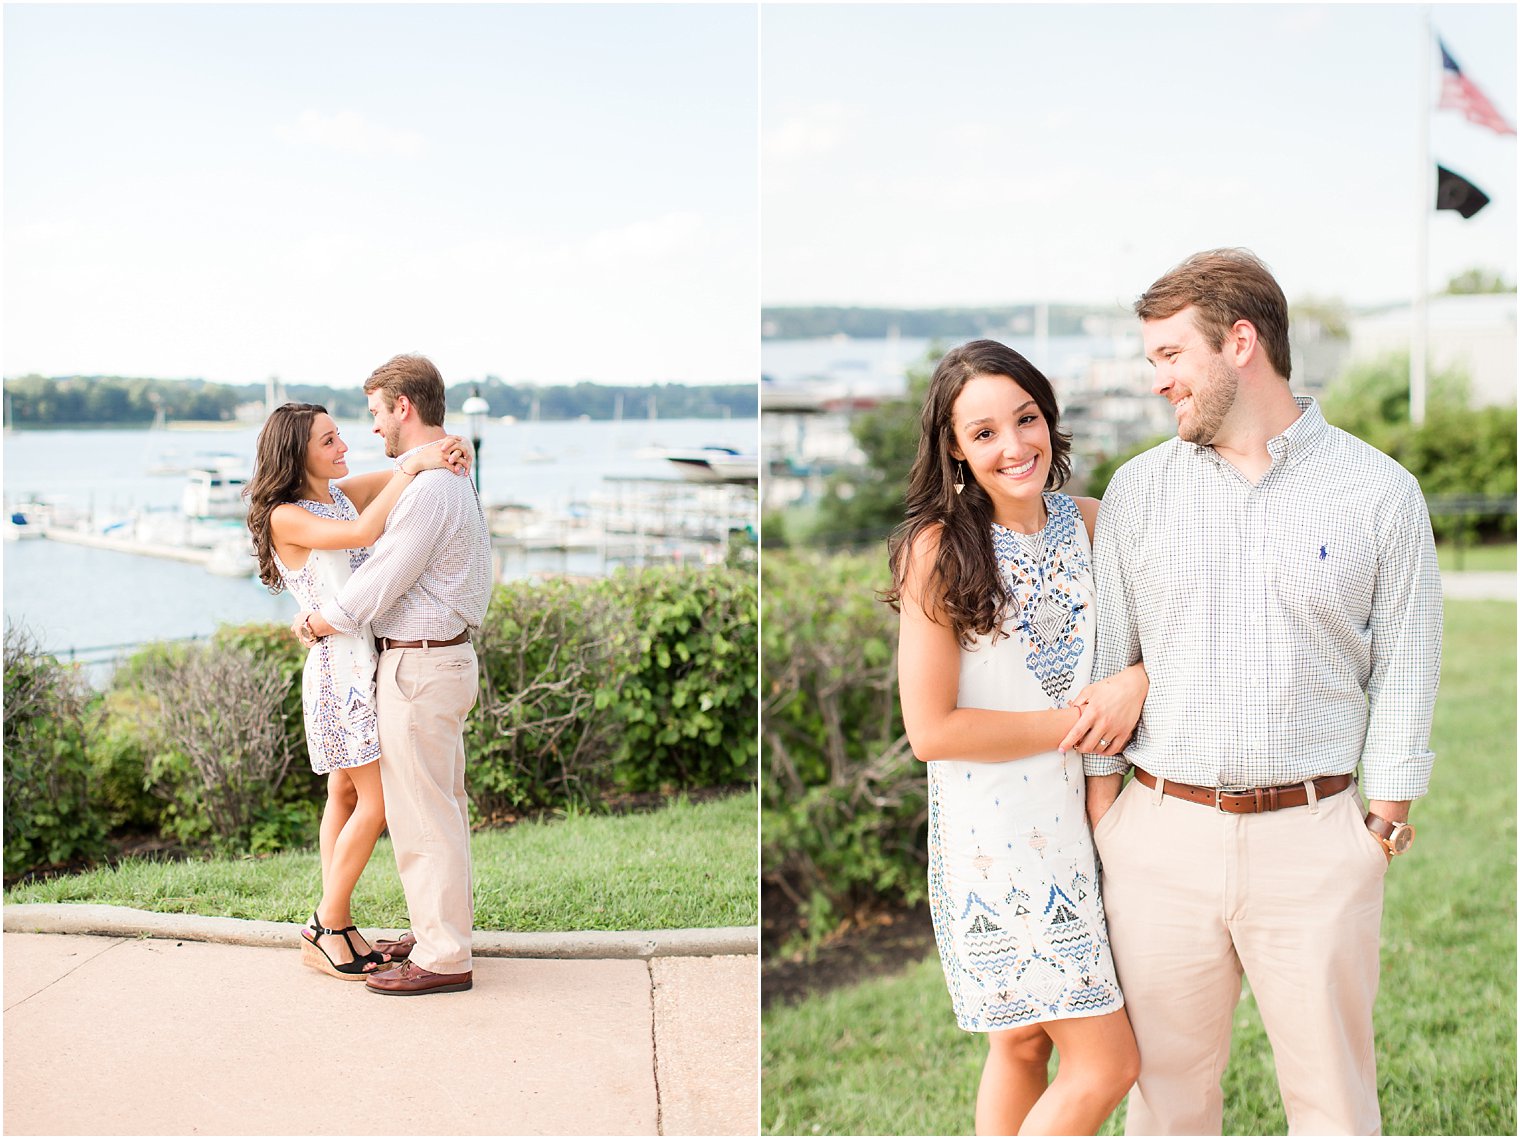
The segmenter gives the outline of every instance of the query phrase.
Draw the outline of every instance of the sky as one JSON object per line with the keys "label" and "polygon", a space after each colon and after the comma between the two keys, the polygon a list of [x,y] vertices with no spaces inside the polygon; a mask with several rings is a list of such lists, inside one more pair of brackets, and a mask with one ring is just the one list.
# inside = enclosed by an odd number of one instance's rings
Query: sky
{"label": "sky", "polygon": [[[399,350],[431,354],[450,383],[494,374],[509,382],[749,382],[759,373],[759,304],[987,305],[1036,300],[1125,304],[1169,266],[1202,247],[1247,245],[1273,266],[1291,298],[1338,297],[1358,305],[1405,301],[1414,291],[1419,140],[1494,199],[1476,218],[1430,214],[1430,287],[1473,265],[1516,276],[1516,141],[1419,105],[1422,5],[812,5],[5,4],[4,9],[4,374],[106,374],[353,385]],[[1512,121],[1516,119],[1515,5],[1435,5],[1431,17],[1458,61]],[[1440,83],[1430,50],[1431,104]]]}
{"label": "sky", "polygon": [[1439,94],[1439,56],[1421,49],[1425,11],[1460,65],[1510,121],[1516,123],[1515,5],[906,5],[766,6],[762,9],[762,302],[771,305],[828,304],[903,306],[990,305],[1040,300],[1125,305],[1161,274],[1196,250],[1248,246],[1273,268],[1290,299],[1339,298],[1356,305],[1406,302],[1416,290],[1421,129],[1430,131],[1429,187],[1438,161],[1471,180],[1493,199],[1473,220],[1446,211],[1429,215],[1429,286],[1439,291],[1454,274],[1476,265],[1516,277],[1516,139],[1481,129],[1453,111],[1420,110],[1421,66],[1430,69],[1430,108]]}
{"label": "sky", "polygon": [[511,383],[752,382],[758,375],[757,10],[752,6],[4,5],[4,375],[107,374],[354,386],[397,351],[430,354],[449,383],[493,374]]}

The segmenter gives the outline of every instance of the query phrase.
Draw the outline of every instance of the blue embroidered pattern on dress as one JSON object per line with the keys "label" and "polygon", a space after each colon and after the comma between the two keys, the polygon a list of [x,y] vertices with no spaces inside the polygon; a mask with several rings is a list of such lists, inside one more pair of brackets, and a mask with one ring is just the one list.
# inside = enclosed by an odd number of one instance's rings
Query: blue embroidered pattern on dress
{"label": "blue embroidered pattern on dress", "polygon": [[1086,646],[1078,630],[1078,617],[1087,606],[1080,583],[1091,578],[1090,561],[1079,543],[1073,541],[1076,526],[1083,525],[1076,504],[1068,495],[1045,495],[1048,518],[1039,543],[1029,548],[1015,532],[993,523],[993,552],[1011,600],[1012,615],[1004,630],[1020,634],[1029,647],[1027,664],[1057,708],[1065,707],[1072,685],[1074,669]]}
{"label": "blue embroidered pattern on dress", "polygon": [[[331,504],[305,499],[297,500],[297,504],[319,517],[342,521],[356,521],[360,513],[336,483],[329,483],[329,489],[333,500]],[[371,551],[369,547],[360,547],[347,550],[351,570],[356,570],[369,558]]]}

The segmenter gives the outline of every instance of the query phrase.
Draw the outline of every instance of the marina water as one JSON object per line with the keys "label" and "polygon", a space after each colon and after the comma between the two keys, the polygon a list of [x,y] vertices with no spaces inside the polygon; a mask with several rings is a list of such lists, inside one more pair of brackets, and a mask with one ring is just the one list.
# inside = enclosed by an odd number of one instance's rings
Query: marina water
{"label": "marina water", "polygon": [[[88,661],[117,654],[94,651],[148,641],[209,636],[220,624],[253,621],[289,622],[298,608],[288,594],[272,596],[256,578],[220,578],[195,565],[39,540],[3,543],[3,607],[6,622],[27,627],[43,650]],[[605,493],[606,477],[671,479],[674,467],[657,454],[662,449],[686,450],[713,445],[754,453],[758,444],[758,420],[640,420],[487,423],[480,452],[482,497],[486,503],[520,503],[552,517],[572,514]],[[214,453],[239,455],[252,465],[257,426],[179,430],[70,429],[8,432],[2,448],[6,513],[25,500],[40,498],[88,511],[98,529],[139,509],[174,510],[180,505],[185,477],[148,474],[152,467]],[[601,573],[605,569],[595,551],[547,552],[507,560],[503,577],[522,577],[544,572]],[[340,422],[352,473],[377,470],[386,465],[381,442],[366,422]],[[467,437],[464,424],[451,418],[446,429]]]}

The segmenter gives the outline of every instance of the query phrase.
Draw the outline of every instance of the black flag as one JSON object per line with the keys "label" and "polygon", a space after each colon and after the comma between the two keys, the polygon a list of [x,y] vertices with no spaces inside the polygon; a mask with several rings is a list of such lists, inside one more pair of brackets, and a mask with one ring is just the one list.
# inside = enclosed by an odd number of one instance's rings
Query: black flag
{"label": "black flag", "polygon": [[1480,189],[1458,174],[1438,165],[1438,180],[1436,210],[1455,210],[1465,219],[1470,219],[1490,201]]}

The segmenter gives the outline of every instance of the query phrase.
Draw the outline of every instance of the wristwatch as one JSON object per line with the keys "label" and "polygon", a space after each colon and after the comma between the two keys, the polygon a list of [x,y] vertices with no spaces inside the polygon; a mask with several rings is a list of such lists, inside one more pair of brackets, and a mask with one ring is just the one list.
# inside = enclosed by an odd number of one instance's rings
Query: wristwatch
{"label": "wristwatch", "polygon": [[1407,852],[1413,843],[1415,832],[1411,824],[1391,822],[1375,814],[1368,813],[1365,818],[1365,826],[1381,844],[1390,855],[1399,855]]}

